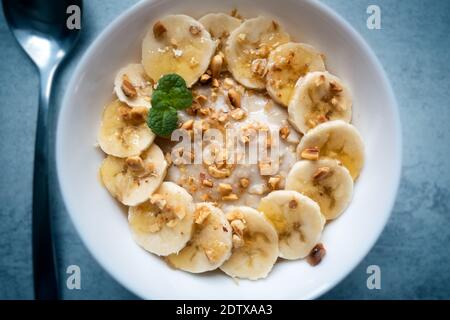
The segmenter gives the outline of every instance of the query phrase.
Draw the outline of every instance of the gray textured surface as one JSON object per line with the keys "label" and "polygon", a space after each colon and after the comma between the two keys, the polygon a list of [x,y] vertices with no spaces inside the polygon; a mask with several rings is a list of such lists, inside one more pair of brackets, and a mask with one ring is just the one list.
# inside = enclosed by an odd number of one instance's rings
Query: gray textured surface
{"label": "gray textured surface", "polygon": [[[450,153],[450,115],[449,109],[450,73],[450,1],[441,0],[323,0],[350,22],[370,44],[387,71],[398,100],[403,128],[403,172],[401,186],[392,217],[375,247],[357,268],[340,284],[323,297],[330,299],[378,299],[382,298],[395,299],[450,298],[450,252],[447,247],[450,240],[450,173],[446,162]],[[32,163],[38,87],[38,78],[32,65],[15,42],[8,30],[1,11],[0,16],[0,93],[1,101],[0,124],[0,221],[0,299],[28,299],[33,297],[31,266],[30,226]],[[95,261],[83,245],[72,225],[56,188],[53,188],[53,200],[54,224],[59,272],[62,279],[66,278],[65,267],[76,263],[82,269],[82,290],[61,290],[65,299],[129,299],[136,298],[108,275]],[[58,76],[53,103],[58,106],[72,71],[81,54],[106,25],[136,1],[132,0],[87,0],[85,4],[84,34],[76,52]],[[366,28],[366,9],[369,4],[378,4],[382,11],[382,30],[371,31]],[[366,267],[372,264],[380,265],[382,272],[382,290],[368,290],[366,286]],[[51,184],[56,185],[54,171]],[[57,118],[53,114],[53,129]]]}

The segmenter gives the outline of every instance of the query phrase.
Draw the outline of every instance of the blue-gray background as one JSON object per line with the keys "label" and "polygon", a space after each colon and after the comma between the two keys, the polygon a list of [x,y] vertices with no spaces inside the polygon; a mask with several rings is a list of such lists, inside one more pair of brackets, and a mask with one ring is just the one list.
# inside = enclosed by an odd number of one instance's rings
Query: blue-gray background
{"label": "blue-gray background", "polygon": [[[450,172],[447,164],[450,154],[450,34],[450,0],[322,0],[348,20],[369,43],[381,61],[389,76],[398,100],[403,128],[403,167],[402,180],[394,211],[389,222],[376,245],[359,266],[343,281],[323,297],[330,299],[450,299]],[[16,43],[7,28],[3,14],[0,9],[0,235],[0,299],[33,299],[30,230],[31,224],[32,168],[38,87],[38,79],[35,69]],[[80,265],[82,272],[81,290],[61,289],[65,299],[132,299],[137,298],[111,278],[96,262],[84,246],[74,229],[57,190],[54,170],[51,175],[57,260],[61,278],[66,279],[65,268],[72,264]],[[83,36],[74,54],[58,75],[54,95],[54,111],[51,122],[54,129],[56,115],[65,87],[80,56],[99,33],[115,18],[136,1],[132,0],[85,0]],[[380,265],[382,273],[382,290],[368,290],[366,286],[366,267],[372,264]],[[380,5],[382,15],[382,30],[368,30],[366,26],[366,8],[371,4]]]}

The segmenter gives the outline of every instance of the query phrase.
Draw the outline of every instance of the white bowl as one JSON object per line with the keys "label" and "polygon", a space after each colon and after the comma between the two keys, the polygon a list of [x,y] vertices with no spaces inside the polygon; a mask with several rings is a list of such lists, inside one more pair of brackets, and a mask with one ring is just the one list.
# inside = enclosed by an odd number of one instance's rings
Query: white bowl
{"label": "white bowl", "polygon": [[[401,136],[400,123],[394,95],[382,67],[369,47],[350,25],[324,5],[314,1],[272,0],[207,1],[203,0],[164,1],[152,0],[139,3],[124,13],[109,25],[94,42],[79,63],[67,89],[58,121],[56,153],[59,182],[68,211],[85,244],[100,264],[122,284],[137,295],[149,299],[306,299],[317,297],[336,285],[361,261],[375,243],[386,223],[393,205],[400,178],[401,162]],[[327,252],[326,258],[316,267],[311,267],[304,261],[280,261],[267,278],[256,282],[241,280],[238,284],[220,272],[196,275],[170,269],[163,260],[142,250],[131,238],[125,212],[98,181],[98,169],[104,155],[95,147],[103,105],[112,99],[112,89],[115,73],[127,63],[140,61],[141,41],[146,31],[153,21],[169,13],[183,13],[199,18],[204,13],[217,11],[228,12],[235,6],[248,18],[259,14],[272,16],[285,26],[295,40],[311,44],[326,54],[328,69],[340,77],[350,86],[354,100],[353,122],[363,137],[365,144],[366,162],[362,173],[356,184],[352,203],[343,215],[325,228],[323,239]]]}

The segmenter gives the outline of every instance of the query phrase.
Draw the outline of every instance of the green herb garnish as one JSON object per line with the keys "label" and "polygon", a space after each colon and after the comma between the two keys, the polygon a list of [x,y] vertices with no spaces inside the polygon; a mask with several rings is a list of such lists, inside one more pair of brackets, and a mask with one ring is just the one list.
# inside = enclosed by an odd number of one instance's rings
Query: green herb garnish
{"label": "green herb garnish", "polygon": [[182,77],[176,74],[167,74],[159,79],[157,87],[153,92],[151,101],[152,107],[150,110],[147,121],[148,125],[155,134],[164,137],[168,137],[177,127],[178,119],[177,110],[184,110],[192,105],[193,97],[191,91],[187,88],[186,83]]}

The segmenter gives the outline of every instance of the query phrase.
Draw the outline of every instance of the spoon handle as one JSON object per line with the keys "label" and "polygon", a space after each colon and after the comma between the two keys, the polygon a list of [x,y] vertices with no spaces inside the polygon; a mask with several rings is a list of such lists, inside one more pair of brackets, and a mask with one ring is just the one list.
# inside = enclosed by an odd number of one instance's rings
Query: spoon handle
{"label": "spoon handle", "polygon": [[34,282],[35,298],[39,300],[49,300],[58,298],[57,282],[55,268],[54,250],[53,246],[51,228],[51,217],[49,208],[48,183],[48,113],[51,89],[56,66],[47,70],[42,70],[40,74],[40,93],[35,145],[34,171],[33,182],[32,233]]}

